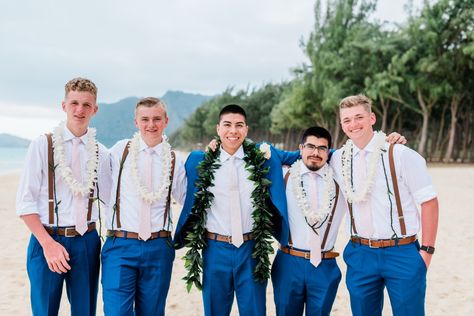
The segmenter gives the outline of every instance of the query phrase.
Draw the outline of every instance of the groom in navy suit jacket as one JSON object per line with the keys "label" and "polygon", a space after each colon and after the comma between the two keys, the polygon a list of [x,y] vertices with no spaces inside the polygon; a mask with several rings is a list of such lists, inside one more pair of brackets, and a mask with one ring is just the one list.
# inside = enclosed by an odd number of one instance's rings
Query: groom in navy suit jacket
{"label": "groom in navy suit jacket", "polygon": [[[203,251],[203,296],[205,315],[230,315],[235,290],[240,315],[265,315],[266,282],[256,282],[252,275],[256,260],[251,257],[255,243],[252,237],[252,200],[251,196],[255,183],[248,179],[249,173],[245,168],[243,144],[248,132],[245,111],[238,105],[232,104],[222,108],[216,130],[221,140],[221,149],[218,158],[220,165],[214,172],[214,184],[207,189],[215,196],[206,213],[207,246]],[[290,165],[299,158],[299,152],[284,152],[269,146],[270,157],[265,161],[263,168],[270,167],[266,177],[271,183],[269,190],[270,199],[267,203],[272,211],[273,235],[282,244],[286,245],[288,241],[288,222],[287,205],[282,170],[282,164]],[[183,247],[191,226],[190,214],[195,201],[196,188],[195,183],[199,176],[197,168],[204,158],[204,152],[196,151],[190,154],[185,165],[188,181],[186,199],[176,228],[175,243],[178,248]],[[243,243],[235,245],[235,239],[231,242],[232,231],[236,232],[231,219],[232,206],[235,200],[232,193],[232,172],[238,179],[238,193],[240,214]]]}

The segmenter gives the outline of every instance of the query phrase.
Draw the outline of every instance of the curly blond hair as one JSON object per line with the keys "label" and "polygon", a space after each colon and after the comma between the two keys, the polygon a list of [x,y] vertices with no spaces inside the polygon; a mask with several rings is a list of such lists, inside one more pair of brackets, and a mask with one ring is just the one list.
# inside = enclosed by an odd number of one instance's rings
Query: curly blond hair
{"label": "curly blond hair", "polygon": [[65,96],[67,96],[69,92],[74,91],[84,92],[88,92],[92,94],[96,99],[97,97],[97,88],[95,84],[90,80],[85,78],[78,77],[73,79],[72,79],[66,83],[65,88]]}

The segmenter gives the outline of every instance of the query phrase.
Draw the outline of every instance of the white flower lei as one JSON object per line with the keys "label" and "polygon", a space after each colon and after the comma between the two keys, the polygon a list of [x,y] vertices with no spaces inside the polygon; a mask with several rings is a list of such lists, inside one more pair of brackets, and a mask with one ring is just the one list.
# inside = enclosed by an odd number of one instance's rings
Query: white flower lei
{"label": "white flower lei", "polygon": [[54,160],[57,164],[56,170],[74,195],[78,195],[87,196],[94,187],[94,184],[97,179],[97,170],[99,158],[97,153],[98,148],[95,136],[97,131],[93,128],[88,129],[89,134],[87,143],[85,145],[88,159],[86,165],[87,179],[85,183],[80,182],[73,176],[71,167],[66,164],[64,146],[64,134],[65,122],[61,122],[54,130],[52,136],[54,152]]}
{"label": "white flower lei", "polygon": [[141,184],[137,164],[140,147],[140,141],[141,137],[139,132],[134,134],[129,146],[130,164],[130,174],[141,199],[146,202],[152,204],[161,199],[168,191],[170,185],[171,167],[171,147],[164,137],[162,141],[161,152],[159,156],[161,159],[160,164],[163,169],[159,182],[161,185],[157,191],[151,191],[145,186]]}
{"label": "white flower lei", "polygon": [[353,148],[353,142],[349,138],[343,147],[342,162],[342,172],[344,184],[344,192],[348,202],[353,203],[366,201],[369,191],[370,193],[373,185],[374,185],[377,166],[381,157],[381,153],[385,148],[385,143],[386,135],[382,132],[374,132],[375,144],[374,152],[370,153],[370,157],[366,181],[362,184],[358,184],[357,190],[354,189],[352,185],[352,170]]}
{"label": "white flower lei", "polygon": [[324,190],[317,210],[312,209],[308,200],[307,195],[302,185],[301,176],[303,162],[298,159],[291,167],[289,171],[292,182],[292,189],[298,205],[303,214],[307,219],[310,224],[313,224],[324,220],[331,211],[335,200],[335,187],[332,169],[326,163],[323,169],[324,172],[322,177],[324,182]]}

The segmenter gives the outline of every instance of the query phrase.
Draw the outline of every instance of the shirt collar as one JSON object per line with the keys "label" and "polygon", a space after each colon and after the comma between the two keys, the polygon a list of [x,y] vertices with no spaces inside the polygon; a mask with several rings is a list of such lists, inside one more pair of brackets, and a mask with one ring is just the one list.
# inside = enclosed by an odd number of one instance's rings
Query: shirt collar
{"label": "shirt collar", "polygon": [[64,126],[64,135],[63,135],[65,143],[67,141],[72,141],[72,139],[77,138],[79,138],[80,139],[82,143],[86,144],[89,136],[89,128],[85,134],[79,137],[75,136],[68,128],[67,126]]}
{"label": "shirt collar", "polygon": [[354,143],[353,150],[353,155],[354,157],[359,154],[359,153],[361,150],[365,150],[367,154],[368,153],[372,153],[374,150],[376,140],[375,139],[375,133],[373,133],[373,135],[371,139],[367,145],[363,148],[358,148]]}
{"label": "shirt collar", "polygon": [[229,157],[234,157],[239,159],[243,159],[244,157],[244,153],[242,144],[238,149],[234,154],[235,155],[231,155],[228,153],[221,147],[220,154],[219,158],[221,163],[226,161],[227,160],[231,158]]}
{"label": "shirt collar", "polygon": [[[140,143],[139,152],[143,151],[148,148],[149,148],[149,146],[145,143],[141,137],[140,138]],[[154,150],[155,153],[158,153],[162,145],[162,142],[159,143],[153,147],[150,147],[150,148]]]}

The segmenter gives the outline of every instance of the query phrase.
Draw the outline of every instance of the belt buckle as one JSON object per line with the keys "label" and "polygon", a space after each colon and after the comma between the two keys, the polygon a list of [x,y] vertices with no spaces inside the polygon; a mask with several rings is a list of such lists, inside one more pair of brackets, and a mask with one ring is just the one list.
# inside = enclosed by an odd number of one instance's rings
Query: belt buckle
{"label": "belt buckle", "polygon": [[372,245],[372,241],[378,241],[376,240],[368,239],[368,244],[369,248],[375,249],[380,248]]}
{"label": "belt buckle", "polygon": [[[75,234],[75,227],[65,227],[64,230],[64,237],[69,237],[67,238],[74,237],[78,234]],[[71,234],[68,233],[71,232]]]}
{"label": "belt buckle", "polygon": [[304,258],[310,260],[310,252],[305,252],[304,254]]}

